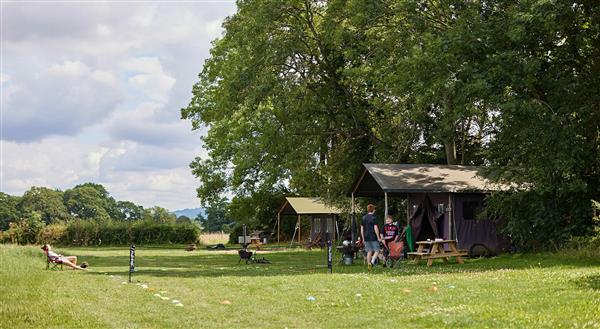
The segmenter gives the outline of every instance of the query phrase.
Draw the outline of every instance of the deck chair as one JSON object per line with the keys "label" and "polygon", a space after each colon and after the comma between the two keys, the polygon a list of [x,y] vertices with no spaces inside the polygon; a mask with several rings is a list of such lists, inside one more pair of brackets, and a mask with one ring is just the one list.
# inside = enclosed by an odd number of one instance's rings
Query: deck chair
{"label": "deck chair", "polygon": [[47,251],[45,251],[46,259],[46,270],[63,270],[63,264],[60,260],[49,257]]}

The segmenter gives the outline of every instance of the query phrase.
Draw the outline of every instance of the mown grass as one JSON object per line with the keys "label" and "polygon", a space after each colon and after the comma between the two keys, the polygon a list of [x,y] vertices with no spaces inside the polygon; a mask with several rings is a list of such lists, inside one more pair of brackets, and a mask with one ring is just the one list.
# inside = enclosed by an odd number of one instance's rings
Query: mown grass
{"label": "mown grass", "polygon": [[[430,269],[423,264],[403,263],[399,269],[376,268],[371,274],[361,265],[347,266],[335,265],[333,274],[327,273],[325,252],[321,251],[274,252],[263,255],[273,264],[237,264],[237,254],[209,251],[184,252],[183,248],[169,249],[138,246],[134,284],[121,284],[127,280],[128,248],[62,248],[64,254],[75,254],[92,265],[92,272],[46,271],[43,257],[38,248],[1,245],[0,250],[0,328],[310,328],[600,328],[600,259],[583,255],[547,254],[503,255],[497,258],[468,260],[464,265],[436,263]],[[178,299],[184,306],[174,306],[172,299]],[[164,301],[154,293],[171,299]],[[147,290],[136,283],[149,285]]]}

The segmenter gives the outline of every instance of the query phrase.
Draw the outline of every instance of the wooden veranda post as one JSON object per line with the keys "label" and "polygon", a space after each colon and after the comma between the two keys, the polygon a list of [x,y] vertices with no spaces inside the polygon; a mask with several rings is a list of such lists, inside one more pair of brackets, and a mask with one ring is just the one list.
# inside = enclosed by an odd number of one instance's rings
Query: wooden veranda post
{"label": "wooden veranda post", "polygon": [[[452,224],[453,216],[452,211],[453,213],[453,200],[452,193],[448,193],[448,205],[446,210],[447,212],[447,216],[449,228],[449,239],[453,239],[452,234],[453,225]],[[457,235],[454,239],[458,242]]]}
{"label": "wooden veranda post", "polygon": [[298,215],[297,223],[298,229],[298,243],[301,244],[301,228],[300,215]]}
{"label": "wooden veranda post", "polygon": [[384,192],[384,203],[385,207],[384,216],[384,222],[388,215],[388,196],[387,192]]}
{"label": "wooden veranda post", "polygon": [[280,241],[280,211],[277,216],[277,242],[279,245]]}
{"label": "wooden veranda post", "polygon": [[406,209],[407,227],[410,223],[410,221],[411,213],[409,208],[410,208],[409,196],[407,193],[406,200]]}
{"label": "wooden veranda post", "polygon": [[352,238],[351,244],[353,252],[354,252],[355,248],[356,238],[356,231],[355,233],[356,228],[355,209],[355,204],[354,193],[352,193],[351,196],[351,204],[352,202],[351,209],[351,240]]}

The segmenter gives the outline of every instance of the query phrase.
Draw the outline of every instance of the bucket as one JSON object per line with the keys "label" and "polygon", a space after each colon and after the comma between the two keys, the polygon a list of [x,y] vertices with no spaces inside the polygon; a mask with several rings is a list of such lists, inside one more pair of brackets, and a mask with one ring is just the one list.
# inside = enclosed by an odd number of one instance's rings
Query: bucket
{"label": "bucket", "polygon": [[343,258],[343,264],[346,265],[352,265],[353,263],[353,257],[350,255],[344,255]]}

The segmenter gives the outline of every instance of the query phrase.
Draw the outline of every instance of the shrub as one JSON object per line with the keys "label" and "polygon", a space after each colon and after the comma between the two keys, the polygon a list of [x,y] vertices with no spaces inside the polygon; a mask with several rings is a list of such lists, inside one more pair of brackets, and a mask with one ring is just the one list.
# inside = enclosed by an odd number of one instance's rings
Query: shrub
{"label": "shrub", "polygon": [[62,244],[66,241],[67,231],[67,226],[62,223],[53,223],[42,228],[37,237],[37,244]]}
{"label": "shrub", "polygon": [[200,230],[198,226],[191,223],[185,224],[175,225],[173,231],[175,235],[173,238],[173,241],[179,243],[195,243],[199,241],[198,239],[200,234]]}
{"label": "shrub", "polygon": [[123,221],[96,221],[79,219],[63,223],[56,223],[45,226],[39,214],[15,223],[11,223],[8,230],[0,234],[0,242],[20,244],[35,243],[42,244],[46,243],[62,245],[86,246],[93,245],[123,245],[132,243],[139,244],[165,244],[174,243],[185,244],[198,242],[198,237],[201,229],[196,225],[191,223],[183,224],[171,224],[148,221],[127,222]]}
{"label": "shrub", "polygon": [[585,202],[585,195],[571,191],[567,193],[559,189],[546,191],[531,190],[511,193],[502,192],[493,194],[486,199],[487,205],[487,215],[491,218],[501,218],[501,231],[508,236],[511,242],[521,250],[557,250],[566,245],[571,238],[578,236],[589,236],[593,234],[592,209],[589,200]]}
{"label": "shrub", "polygon": [[87,246],[91,244],[97,244],[100,242],[99,237],[100,227],[100,223],[94,221],[77,219],[72,221],[68,223],[67,228],[67,233],[66,238],[63,244],[70,245],[83,246]]}
{"label": "shrub", "polygon": [[[243,226],[241,223],[237,223],[231,230],[229,236],[229,243],[234,244],[238,244],[238,237],[243,235]],[[249,233],[248,230],[247,233]]]}
{"label": "shrub", "polygon": [[96,244],[101,245],[101,244],[122,245],[128,244],[132,241],[131,236],[131,229],[132,224],[128,222],[118,221],[110,221],[104,225],[99,228],[98,232]]}
{"label": "shrub", "polygon": [[41,214],[37,212],[31,212],[29,216],[18,221],[9,223],[9,229],[2,234],[2,242],[8,242],[16,244],[31,244],[36,243],[37,237],[39,233],[45,225],[41,217]]}

